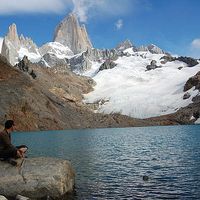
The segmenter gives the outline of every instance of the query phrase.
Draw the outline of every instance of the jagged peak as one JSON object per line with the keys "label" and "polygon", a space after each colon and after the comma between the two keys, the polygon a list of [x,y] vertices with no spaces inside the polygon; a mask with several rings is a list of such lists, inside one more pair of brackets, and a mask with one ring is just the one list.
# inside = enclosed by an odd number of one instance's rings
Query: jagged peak
{"label": "jagged peak", "polygon": [[71,13],[67,15],[56,28],[53,41],[58,42],[64,45],[64,46],[68,46],[74,53],[79,53],[84,51],[88,49],[86,48],[92,48],[92,45],[88,36],[86,28],[84,24],[80,26],[78,19],[75,13]]}
{"label": "jagged peak", "polygon": [[25,38],[23,34],[21,34],[20,37],[20,41],[26,40],[25,39]]}
{"label": "jagged peak", "polygon": [[130,48],[134,46],[130,40],[128,39],[127,39],[123,41],[117,45],[116,49],[118,50],[122,50],[122,51],[128,48]]}
{"label": "jagged peak", "polygon": [[77,24],[79,27],[79,24],[77,16],[76,17],[75,13],[71,12],[73,13],[71,13],[64,18],[61,23],[70,22]]}
{"label": "jagged peak", "polygon": [[151,44],[147,46],[148,50],[152,53],[156,53],[161,54],[165,53],[163,50],[154,44]]}
{"label": "jagged peak", "polygon": [[6,36],[10,41],[19,42],[19,39],[17,31],[17,27],[15,23],[14,23],[9,26],[7,36]]}

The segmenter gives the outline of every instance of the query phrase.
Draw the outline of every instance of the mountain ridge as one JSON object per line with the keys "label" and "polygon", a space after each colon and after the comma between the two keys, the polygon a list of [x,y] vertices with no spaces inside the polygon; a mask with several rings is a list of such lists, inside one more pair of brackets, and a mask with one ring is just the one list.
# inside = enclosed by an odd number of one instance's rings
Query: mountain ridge
{"label": "mountain ridge", "polygon": [[[198,108],[199,94],[198,86],[193,86],[194,82],[198,84],[199,78],[200,65],[197,59],[186,57],[174,57],[160,48],[153,44],[137,47],[128,39],[120,43],[113,49],[97,49],[92,47],[86,28],[80,25],[74,14],[71,14],[58,25],[55,35],[61,30],[61,39],[66,35],[68,28],[70,33],[63,42],[50,42],[45,44],[41,47],[37,47],[30,38],[26,38],[22,35],[18,37],[16,24],[9,26],[9,31],[3,42],[2,54],[6,57],[9,63],[16,68],[21,70],[29,76],[38,80],[38,77],[44,76],[50,79],[53,74],[62,74],[63,78],[70,71],[75,72],[77,77],[88,76],[92,78],[96,82],[96,86],[86,94],[82,95],[78,94],[79,98],[80,104],[88,109],[91,107],[91,112],[95,112],[102,117],[106,112],[111,124],[106,126],[118,127],[116,120],[112,121],[117,116],[112,113],[118,113],[118,119],[123,127],[126,119],[130,125],[155,125],[186,124],[195,123],[199,118],[197,117],[200,112]],[[73,90],[70,90],[71,94],[64,92],[63,88],[53,87],[48,94],[48,99],[53,95],[59,95],[71,102],[74,102]],[[133,119],[138,118],[146,118],[146,120],[133,123],[129,116]],[[82,123],[81,127],[95,127],[94,124],[86,125]],[[96,123],[96,127],[106,127],[105,121],[103,126]],[[63,30],[62,23],[66,24],[67,29]],[[185,91],[186,84],[191,90]],[[47,76],[44,72],[49,73],[49,69],[51,76]],[[60,84],[58,80],[53,79],[58,85]],[[72,128],[78,128],[75,124]],[[31,66],[27,68],[26,63]],[[72,45],[75,48],[72,52]],[[84,43],[80,37],[84,38]],[[69,126],[59,126],[66,128]],[[86,117],[89,121],[92,119]],[[30,61],[25,61],[30,58]],[[41,86],[37,85],[38,89]],[[44,79],[48,82],[47,78]]]}

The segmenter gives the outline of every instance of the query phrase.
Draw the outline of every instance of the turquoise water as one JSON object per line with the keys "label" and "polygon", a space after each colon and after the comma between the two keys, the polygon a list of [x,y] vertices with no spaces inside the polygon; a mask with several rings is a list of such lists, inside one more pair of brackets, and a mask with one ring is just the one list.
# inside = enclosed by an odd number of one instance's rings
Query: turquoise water
{"label": "turquoise water", "polygon": [[[68,199],[149,199],[200,199],[200,126],[181,126],[159,127],[132,128],[110,129],[94,129],[40,132],[13,133],[13,140],[16,145],[23,143],[30,147],[28,157],[45,156],[53,156],[70,160],[76,172],[76,186],[75,191]],[[149,181],[143,181],[143,176],[149,176]]]}

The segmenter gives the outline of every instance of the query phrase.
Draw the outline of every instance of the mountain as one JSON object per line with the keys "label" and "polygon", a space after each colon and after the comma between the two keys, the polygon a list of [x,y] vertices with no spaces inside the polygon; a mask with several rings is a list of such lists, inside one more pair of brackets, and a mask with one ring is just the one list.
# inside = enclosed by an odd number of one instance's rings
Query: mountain
{"label": "mountain", "polygon": [[68,59],[72,57],[73,57],[74,54],[73,53],[68,47],[61,44],[62,43],[54,42],[50,42],[43,45],[43,46],[39,48],[39,50],[41,57],[40,61],[38,63],[42,65],[42,66],[49,67],[54,67],[59,65],[60,66],[68,66]]}
{"label": "mountain", "polygon": [[92,108],[96,106],[95,104],[86,105],[82,102],[83,98],[83,94],[90,92],[94,83],[92,79],[86,77],[78,76],[67,69],[63,71],[57,70],[54,68],[45,68],[32,63],[25,58],[15,67],[11,66],[7,61],[5,57],[0,56],[0,92],[1,96],[0,100],[0,128],[4,128],[1,125],[3,125],[6,119],[14,119],[17,125],[17,130],[51,130],[73,128],[86,128],[109,127],[145,126],[156,125],[163,122],[159,122],[151,120],[146,120],[134,119],[130,117],[117,114],[110,114],[110,115],[98,113],[94,113]]}
{"label": "mountain", "polygon": [[55,31],[54,40],[52,41],[58,42],[64,45],[64,46],[68,46],[75,54],[80,53],[83,51],[85,51],[89,48],[92,48],[92,45],[89,38],[86,30],[85,25],[80,26],[75,14],[72,13],[62,20],[62,21],[57,27]]}
{"label": "mountain", "polygon": [[9,28],[9,30],[3,41],[2,47],[1,54],[7,58],[11,65],[15,65],[19,60],[23,58],[24,54],[25,55],[29,56],[29,60],[30,59],[34,62],[38,61],[40,58],[41,57],[36,44],[29,38],[24,38],[23,34],[19,37],[17,32],[17,28],[15,24],[12,24]]}
{"label": "mountain", "polygon": [[[199,75],[200,67],[199,60],[188,57],[174,57],[157,46],[153,44],[137,47],[130,41],[126,40],[120,43],[116,48],[110,49],[99,49],[93,48],[88,38],[87,31],[81,32],[82,28],[79,23],[74,14],[71,14],[58,25],[55,35],[55,41],[46,43],[41,47],[37,47],[31,39],[26,38],[17,35],[17,28],[15,24],[10,26],[8,33],[3,42],[2,53],[7,59],[10,64],[30,78],[35,90],[39,90],[39,98],[45,98],[40,93],[46,92],[49,99],[52,97],[56,105],[62,104],[61,101],[67,97],[69,102],[73,102],[73,108],[70,112],[75,117],[70,121],[71,125],[64,119],[66,111],[59,108],[58,117],[61,122],[59,128],[65,128],[69,127],[78,128],[75,113],[80,121],[80,127],[106,127],[110,126],[114,127],[130,125],[158,125],[181,124],[188,124],[199,123],[200,103],[200,95],[199,91],[200,80]],[[87,86],[88,90],[80,90],[76,88],[83,84],[82,80],[94,81],[96,85],[91,85],[83,81]],[[42,101],[38,100],[42,105],[41,110],[50,117],[53,113],[48,113],[47,109]],[[104,118],[109,121],[91,123],[91,118],[93,117],[98,120]],[[12,100],[15,104],[20,103],[20,99],[15,96]],[[39,116],[33,116],[37,118],[37,125],[43,118]],[[21,92],[19,96],[25,96],[25,100],[30,97]],[[78,101],[74,101],[74,91],[78,97]],[[6,113],[10,113],[6,110],[2,110],[1,113]],[[80,116],[84,117],[86,121],[81,121]],[[40,112],[32,108],[34,113]],[[3,107],[8,108],[8,103]],[[58,95],[60,100],[57,103]],[[18,102],[13,99],[18,99]]]}
{"label": "mountain", "polygon": [[[199,75],[193,76],[200,71],[200,62],[190,58],[179,59],[182,57],[177,58],[164,54],[156,54],[149,51],[140,51],[136,52],[131,48],[125,50],[128,54],[128,56],[119,57],[110,64],[110,68],[107,67],[97,73],[92,79],[97,83],[93,91],[85,95],[85,103],[90,103],[99,102],[99,106],[96,111],[103,113],[118,113],[136,118],[140,118],[142,119],[171,114],[195,102],[194,99],[199,99],[200,96],[198,83],[200,79]],[[192,84],[186,84],[189,78],[194,76],[192,83],[197,85],[195,89]],[[193,110],[187,117],[191,119],[193,115]],[[194,111],[200,113],[200,108]],[[194,61],[196,65],[191,66]],[[183,88],[189,88],[187,91]]]}
{"label": "mountain", "polygon": [[116,49],[120,51],[123,51],[129,48],[133,48],[133,46],[135,50],[137,48],[135,47],[134,47],[130,40],[128,40],[128,39],[124,41],[117,45]]}

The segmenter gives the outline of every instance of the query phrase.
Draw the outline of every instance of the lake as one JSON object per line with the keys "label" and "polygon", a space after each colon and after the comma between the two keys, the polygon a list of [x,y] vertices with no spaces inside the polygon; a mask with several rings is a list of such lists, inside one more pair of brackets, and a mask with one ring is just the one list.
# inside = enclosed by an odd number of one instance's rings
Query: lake
{"label": "lake", "polygon": [[[121,199],[200,199],[200,125],[194,125],[192,126],[172,126],[132,128],[87,129],[81,130],[51,131],[22,133],[18,132],[13,133],[13,142],[17,145],[26,143],[29,147],[28,157],[47,156],[63,158],[71,161],[76,173],[76,182],[75,191],[68,199]],[[143,176],[148,176],[148,181],[143,180]]]}

